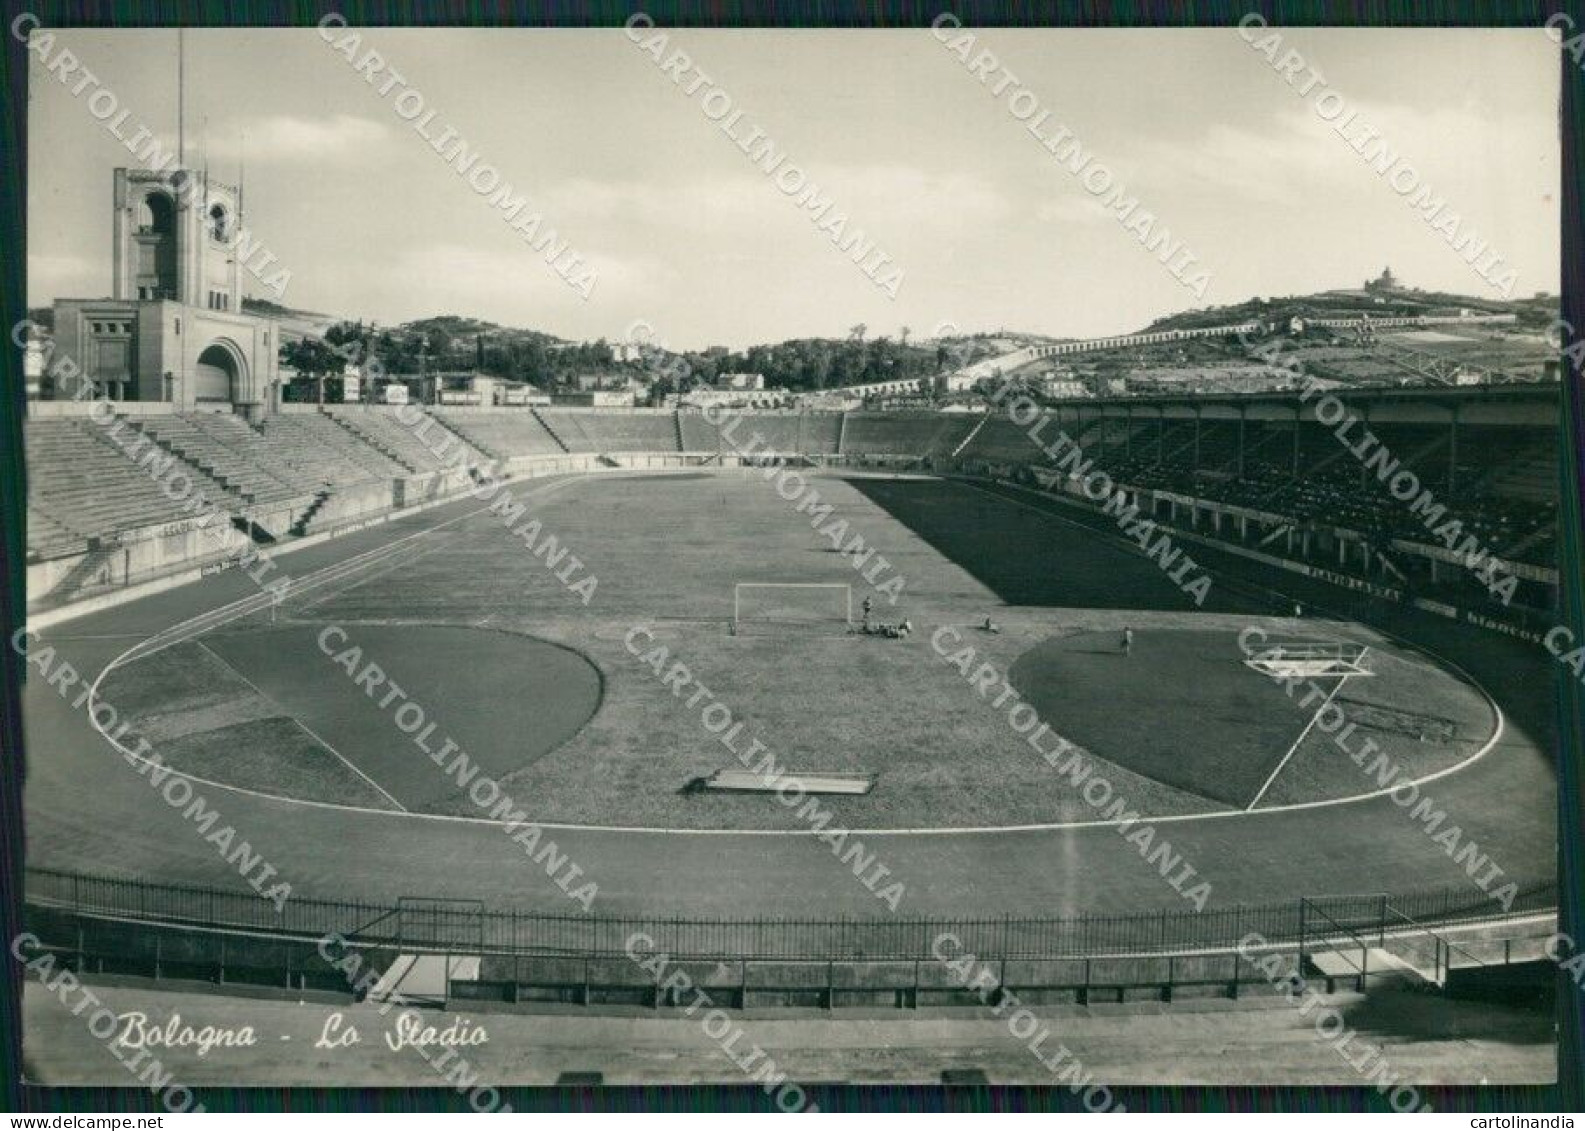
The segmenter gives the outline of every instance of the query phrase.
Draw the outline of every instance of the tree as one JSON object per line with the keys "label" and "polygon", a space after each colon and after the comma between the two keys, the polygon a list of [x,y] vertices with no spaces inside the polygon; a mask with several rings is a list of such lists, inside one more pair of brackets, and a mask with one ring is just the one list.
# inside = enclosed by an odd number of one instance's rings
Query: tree
{"label": "tree", "polygon": [[322,404],[324,399],[324,380],[326,376],[341,376],[345,363],[344,355],[322,338],[306,337],[283,345],[280,350],[280,360],[303,375],[316,380],[317,390],[316,401]]}

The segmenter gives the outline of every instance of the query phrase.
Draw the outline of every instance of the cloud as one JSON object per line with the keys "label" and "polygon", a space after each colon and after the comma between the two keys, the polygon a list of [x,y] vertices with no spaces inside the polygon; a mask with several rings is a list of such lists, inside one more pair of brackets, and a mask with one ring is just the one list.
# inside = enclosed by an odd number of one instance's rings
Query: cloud
{"label": "cloud", "polygon": [[28,301],[30,305],[45,305],[62,296],[89,296],[108,295],[110,282],[108,266],[103,260],[95,260],[83,255],[42,253],[34,251],[29,253],[27,260]]}
{"label": "cloud", "polygon": [[938,174],[902,165],[805,167],[808,178],[804,188],[790,194],[783,193],[771,176],[762,175],[745,157],[741,175],[697,174],[674,178],[665,183],[570,179],[544,193],[548,213],[580,220],[628,220],[647,225],[694,225],[716,231],[733,224],[743,224],[747,235],[761,227],[769,202],[781,197],[790,216],[799,214],[799,200],[809,189],[817,189],[821,200],[832,200],[832,213],[845,213],[854,224],[905,228],[915,224],[970,221],[989,222],[1005,217],[1010,210],[1005,195],[985,177],[958,172]]}
{"label": "cloud", "polygon": [[[514,240],[504,240],[491,248],[449,241],[440,241],[403,249],[389,267],[367,274],[355,268],[353,283],[358,294],[378,294],[394,306],[410,308],[419,314],[447,311],[465,312],[516,325],[536,325],[536,315],[552,309],[564,313],[584,305],[580,295],[532,247]],[[598,276],[593,293],[604,305],[652,294],[658,286],[677,281],[660,263],[643,257],[615,258],[591,252],[587,260]],[[412,307],[414,296],[420,296],[419,309]]]}
{"label": "cloud", "polygon": [[243,120],[238,127],[240,135],[211,140],[211,151],[232,160],[243,155],[244,150],[249,161],[363,161],[391,138],[393,132],[388,125],[368,118],[345,114],[337,114],[321,119],[279,115]]}
{"label": "cloud", "polygon": [[1108,223],[1112,213],[1096,198],[1084,195],[1064,194],[1043,200],[1035,211],[1035,218],[1041,222],[1066,226]]}
{"label": "cloud", "polygon": [[1216,124],[1191,141],[1169,142],[1157,145],[1149,156],[1153,181],[1227,195],[1253,202],[1289,205],[1322,187],[1354,175],[1345,143],[1337,137],[1320,136],[1331,131],[1318,121],[1308,106],[1295,106],[1279,115],[1270,129],[1259,131]]}

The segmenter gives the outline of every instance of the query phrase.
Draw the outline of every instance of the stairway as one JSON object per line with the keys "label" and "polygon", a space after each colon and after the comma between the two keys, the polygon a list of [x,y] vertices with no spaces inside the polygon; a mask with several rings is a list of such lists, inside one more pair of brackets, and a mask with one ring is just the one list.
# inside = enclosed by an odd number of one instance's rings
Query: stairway
{"label": "stairway", "polygon": [[542,413],[536,408],[529,409],[564,452],[570,452],[571,450],[564,437],[552,426],[548,414]]}
{"label": "stairway", "polygon": [[957,458],[962,452],[973,440],[984,427],[991,417],[991,412],[985,412],[960,443],[950,452],[951,458]]}
{"label": "stairway", "polygon": [[345,416],[333,413],[325,413],[328,417],[362,443],[378,451],[392,462],[414,474],[420,473],[420,469],[404,458],[371,432],[367,432],[358,428]]}
{"label": "stairway", "polygon": [[119,550],[90,549],[48,592],[47,596],[53,601],[65,602],[69,601],[84,591],[98,588],[111,583],[111,563]]}
{"label": "stairway", "polygon": [[1432,990],[1439,988],[1438,974],[1420,967],[1384,947],[1357,946],[1340,949],[1312,952],[1307,955],[1307,976],[1321,980],[1324,993],[1352,990],[1362,992],[1388,984],[1397,989]]}
{"label": "stairway", "polygon": [[[206,478],[221,488],[224,493],[218,497],[207,497],[209,502],[219,508],[229,496],[250,504],[256,502],[254,493],[248,490],[233,477],[222,472],[201,455],[174,440],[160,437],[154,429],[160,422],[160,418],[156,417],[145,420],[128,417],[121,417],[124,423],[147,438],[155,446],[175,456],[180,463],[196,469]],[[204,486],[200,481],[197,485],[201,491]]]}
{"label": "stairway", "polygon": [[312,519],[331,497],[331,491],[323,490],[316,494],[311,504],[299,515],[292,522],[289,528],[291,533],[298,536],[302,536],[308,532],[308,525]]}
{"label": "stairway", "polygon": [[482,442],[471,432],[463,427],[455,416],[449,415],[442,417],[437,415],[436,419],[447,429],[456,434],[468,444],[494,461],[504,463],[507,458],[503,453],[492,445],[488,445]]}
{"label": "stairway", "polygon": [[402,953],[397,956],[369,992],[366,1000],[402,1004],[443,1005],[449,996],[449,983],[455,981],[478,981],[482,959],[478,956]]}

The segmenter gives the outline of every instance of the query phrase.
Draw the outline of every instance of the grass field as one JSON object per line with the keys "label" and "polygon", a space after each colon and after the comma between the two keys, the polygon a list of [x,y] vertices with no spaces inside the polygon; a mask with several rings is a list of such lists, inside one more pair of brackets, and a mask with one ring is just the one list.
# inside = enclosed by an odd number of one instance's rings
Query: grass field
{"label": "grass field", "polygon": [[[1035,704],[1052,730],[1088,751],[1129,806],[1151,816],[1244,806],[1277,763],[1292,753],[1262,805],[1356,794],[1370,788],[1353,764],[1313,738],[1292,749],[1312,714],[1242,663],[1235,634],[1256,610],[1230,591],[1198,611],[1140,552],[962,484],[915,480],[812,480],[839,516],[892,564],[874,580],[903,577],[902,599],[893,607],[759,474],[595,478],[549,497],[530,509],[598,582],[587,608],[497,518],[478,514],[393,564],[283,608],[280,624],[243,623],[114,670],[104,687],[172,762],[201,776],[302,799],[391,808],[368,779],[410,810],[478,815],[466,799],[315,643],[322,625],[338,624],[435,722],[541,821],[690,828],[798,829],[797,816],[768,796],[679,793],[687,781],[733,763],[690,707],[632,655],[623,639],[638,624],[743,725],[790,769],[877,773],[869,796],[826,799],[837,821],[856,828],[963,827],[1095,819],[1087,806],[928,643],[935,627],[952,624]],[[1341,628],[1370,645],[1375,676],[1351,680],[1339,697],[1414,776],[1456,763],[1489,734],[1491,719],[1480,695],[1435,665],[1353,625]],[[880,619],[910,618],[918,631],[904,642],[805,629],[728,634],[735,582],[842,582],[875,599]],[[1138,633],[1133,656],[1107,647],[1127,624]],[[1004,628],[998,636],[971,631],[989,614]],[[1329,635],[1307,620],[1305,636]]]}

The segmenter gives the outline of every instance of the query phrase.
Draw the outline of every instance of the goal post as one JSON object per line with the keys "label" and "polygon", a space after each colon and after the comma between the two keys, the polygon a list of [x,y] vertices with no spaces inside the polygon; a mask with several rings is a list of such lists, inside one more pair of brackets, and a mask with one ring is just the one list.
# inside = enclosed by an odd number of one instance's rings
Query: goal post
{"label": "goal post", "polygon": [[1354,641],[1267,641],[1244,660],[1246,665],[1266,675],[1279,679],[1348,676],[1367,676],[1375,674],[1362,663],[1370,647]]}
{"label": "goal post", "polygon": [[854,623],[851,585],[839,583],[799,583],[739,582],[734,585],[732,632],[736,634],[752,626],[849,628]]}

